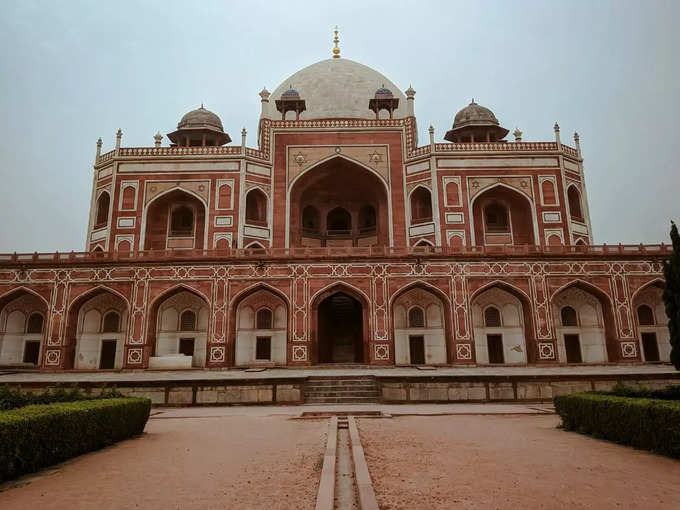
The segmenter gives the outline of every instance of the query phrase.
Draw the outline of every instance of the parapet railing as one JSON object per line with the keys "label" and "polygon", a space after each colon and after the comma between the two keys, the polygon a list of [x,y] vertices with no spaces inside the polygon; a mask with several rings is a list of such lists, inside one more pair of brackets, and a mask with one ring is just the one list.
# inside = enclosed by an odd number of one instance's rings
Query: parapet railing
{"label": "parapet railing", "polygon": [[207,260],[236,260],[240,259],[258,261],[266,259],[347,258],[360,258],[453,257],[460,258],[486,256],[492,257],[551,256],[583,257],[602,256],[669,256],[672,252],[672,245],[659,244],[576,246],[542,246],[528,245],[506,246],[438,247],[310,247],[250,249],[175,250],[124,252],[84,252],[20,253],[0,254],[0,266],[12,266],[26,264],[42,264],[46,265],[79,263],[127,261],[132,262],[153,262]]}

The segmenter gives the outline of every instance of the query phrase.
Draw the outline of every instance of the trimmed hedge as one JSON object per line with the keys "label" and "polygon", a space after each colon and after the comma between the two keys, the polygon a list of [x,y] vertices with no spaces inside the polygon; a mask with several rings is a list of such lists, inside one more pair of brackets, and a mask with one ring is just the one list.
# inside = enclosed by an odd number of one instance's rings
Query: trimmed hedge
{"label": "trimmed hedge", "polygon": [[669,385],[662,389],[634,388],[619,383],[609,392],[600,392],[603,394],[610,394],[618,396],[636,398],[642,398],[668,400],[680,400],[680,385]]}
{"label": "trimmed hedge", "polygon": [[10,479],[68,459],[77,455],[104,447],[113,443],[142,433],[150,414],[151,400],[141,398],[112,398],[100,400],[92,400],[46,405],[33,405],[0,413],[0,480]]}
{"label": "trimmed hedge", "polygon": [[84,393],[77,387],[73,387],[69,389],[63,388],[59,388],[49,389],[41,393],[35,393],[11,387],[6,384],[0,387],[0,410],[7,410],[14,409],[30,405],[43,404],[50,404],[60,402],[69,402],[85,400],[113,398],[119,398],[125,396],[114,388],[109,388],[105,389],[98,395],[88,395]]}
{"label": "trimmed hedge", "polygon": [[632,398],[596,393],[575,393],[568,395],[554,397],[555,409],[562,419],[562,425],[565,429],[574,431],[652,451],[680,459],[680,401],[656,400],[644,398]]}

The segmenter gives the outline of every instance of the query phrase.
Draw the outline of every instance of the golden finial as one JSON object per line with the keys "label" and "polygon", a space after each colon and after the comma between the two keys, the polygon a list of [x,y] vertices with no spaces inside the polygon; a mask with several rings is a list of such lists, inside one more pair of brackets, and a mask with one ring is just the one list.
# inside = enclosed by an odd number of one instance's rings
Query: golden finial
{"label": "golden finial", "polygon": [[334,37],[333,41],[334,43],[334,47],[332,51],[333,55],[333,58],[340,58],[340,49],[338,45],[339,41],[338,33],[338,29],[337,24],[334,29]]}

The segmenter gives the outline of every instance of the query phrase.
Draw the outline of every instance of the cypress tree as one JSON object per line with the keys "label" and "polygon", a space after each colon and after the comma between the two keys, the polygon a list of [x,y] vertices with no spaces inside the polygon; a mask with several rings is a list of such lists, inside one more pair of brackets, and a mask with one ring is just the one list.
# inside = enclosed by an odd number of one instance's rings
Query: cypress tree
{"label": "cypress tree", "polygon": [[673,246],[673,250],[670,260],[664,262],[664,273],[666,282],[663,296],[666,314],[669,320],[668,325],[670,336],[671,350],[670,359],[677,370],[680,370],[680,235],[677,227],[675,223],[671,222],[671,230],[670,234]]}

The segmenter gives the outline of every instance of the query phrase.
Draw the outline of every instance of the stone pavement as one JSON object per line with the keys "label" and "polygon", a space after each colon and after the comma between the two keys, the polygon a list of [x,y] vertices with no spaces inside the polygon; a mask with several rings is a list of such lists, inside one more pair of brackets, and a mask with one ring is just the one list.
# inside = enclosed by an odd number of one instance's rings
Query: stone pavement
{"label": "stone pavement", "polygon": [[147,370],[141,371],[103,371],[91,372],[77,371],[52,373],[46,372],[31,372],[0,370],[0,383],[65,383],[84,382],[103,383],[175,381],[246,380],[256,380],[297,378],[315,376],[357,376],[402,377],[491,376],[551,377],[568,376],[594,376],[643,375],[661,376],[678,374],[670,364],[653,365],[633,364],[617,364],[619,365],[563,366],[541,367],[534,366],[472,367],[441,367],[425,370],[414,367],[401,367],[319,368],[276,368],[250,372],[243,369],[209,370],[203,369],[164,371]]}

